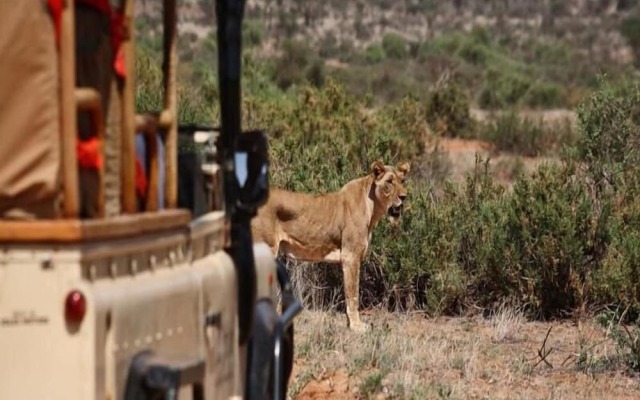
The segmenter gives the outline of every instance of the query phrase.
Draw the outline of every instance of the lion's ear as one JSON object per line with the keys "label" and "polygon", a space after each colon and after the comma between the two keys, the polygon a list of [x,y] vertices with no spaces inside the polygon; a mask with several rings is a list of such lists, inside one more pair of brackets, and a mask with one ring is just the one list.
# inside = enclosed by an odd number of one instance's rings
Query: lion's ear
{"label": "lion's ear", "polygon": [[406,175],[410,170],[410,164],[407,162],[403,162],[399,164],[398,164],[396,168],[398,172],[402,174],[402,176],[406,176]]}
{"label": "lion's ear", "polygon": [[379,176],[385,172],[385,165],[379,160],[375,160],[372,164],[371,168],[373,176],[377,179]]}

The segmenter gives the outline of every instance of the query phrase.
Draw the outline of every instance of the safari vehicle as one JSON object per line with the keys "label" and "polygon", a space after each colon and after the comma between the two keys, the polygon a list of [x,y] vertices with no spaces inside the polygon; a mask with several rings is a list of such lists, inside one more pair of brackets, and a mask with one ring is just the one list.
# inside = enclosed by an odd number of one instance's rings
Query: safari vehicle
{"label": "safari vehicle", "polygon": [[[264,245],[253,245],[249,228],[250,220],[268,195],[268,160],[264,134],[240,131],[240,37],[244,0],[217,0],[221,121],[213,159],[203,160],[201,154],[182,154],[177,145],[179,136],[188,141],[203,135],[202,127],[178,126],[176,107],[176,0],[163,0],[163,37],[164,109],[150,115],[135,115],[134,0],[21,0],[0,2],[0,284],[0,399],[230,399],[283,399],[291,369],[294,318],[301,308],[289,291],[287,274]],[[282,314],[276,312],[278,284],[281,294]],[[212,128],[204,128],[204,137],[213,137]]]}

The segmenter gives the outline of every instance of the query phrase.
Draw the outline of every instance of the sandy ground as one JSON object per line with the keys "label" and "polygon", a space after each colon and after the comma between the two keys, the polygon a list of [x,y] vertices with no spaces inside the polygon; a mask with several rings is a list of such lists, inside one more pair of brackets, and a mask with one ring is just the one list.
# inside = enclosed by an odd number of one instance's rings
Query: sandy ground
{"label": "sandy ground", "polygon": [[469,140],[454,138],[442,138],[433,144],[431,149],[437,148],[441,152],[446,155],[450,163],[449,179],[459,183],[463,182],[466,178],[473,170],[475,166],[476,155],[480,156],[483,160],[489,159],[493,177],[497,182],[509,187],[512,183],[516,174],[519,170],[530,173],[536,170],[541,164],[557,162],[557,159],[550,157],[526,157],[513,154],[501,153],[495,152],[490,143],[477,140]]}
{"label": "sandy ground", "polygon": [[393,314],[381,311],[365,313],[364,320],[374,327],[367,333],[359,334],[346,330],[346,317],[339,313],[303,311],[296,324],[296,361],[289,392],[289,399],[566,399],[640,399],[640,379],[627,371],[620,363],[598,370],[605,360],[612,360],[618,348],[604,329],[591,320],[582,322],[568,321],[551,323],[527,322],[516,312],[506,309],[492,317],[448,318],[428,318],[421,314]]}
{"label": "sandy ground", "polygon": [[[428,149],[432,151],[436,149],[446,156],[449,166],[448,179],[459,183],[463,182],[474,169],[477,155],[483,160],[490,159],[490,167],[494,180],[509,188],[519,172],[532,173],[542,164],[559,162],[558,158],[551,156],[529,157],[497,151],[491,143],[479,140],[471,140],[456,138],[439,138],[429,144]],[[577,119],[575,112],[563,109],[538,111],[532,110],[523,110],[519,112],[521,117],[541,121],[548,126],[569,122],[575,128]],[[484,122],[498,114],[484,110],[472,108],[470,112],[472,117],[479,122]]]}

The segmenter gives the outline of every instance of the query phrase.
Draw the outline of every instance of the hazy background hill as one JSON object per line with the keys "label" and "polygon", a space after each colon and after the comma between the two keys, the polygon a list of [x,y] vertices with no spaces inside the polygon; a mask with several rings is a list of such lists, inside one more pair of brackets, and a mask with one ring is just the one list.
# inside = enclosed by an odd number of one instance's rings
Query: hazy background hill
{"label": "hazy background hill", "polygon": [[[517,105],[536,108],[574,107],[593,86],[597,72],[616,76],[633,65],[634,49],[640,42],[637,16],[640,10],[636,0],[539,0],[470,0],[448,1],[424,0],[317,1],[251,0],[247,2],[245,44],[251,46],[256,57],[273,62],[277,67],[272,73],[275,81],[282,88],[308,80],[320,86],[327,77],[334,77],[357,95],[372,94],[376,103],[397,100],[408,94],[423,96],[445,71],[463,83],[473,104],[483,108]],[[184,61],[202,59],[202,53],[214,45],[215,0],[181,0],[179,28],[182,36],[181,54]],[[138,15],[145,15],[149,23],[142,26],[144,34],[152,36],[157,16],[155,2],[140,0],[137,7]]]}

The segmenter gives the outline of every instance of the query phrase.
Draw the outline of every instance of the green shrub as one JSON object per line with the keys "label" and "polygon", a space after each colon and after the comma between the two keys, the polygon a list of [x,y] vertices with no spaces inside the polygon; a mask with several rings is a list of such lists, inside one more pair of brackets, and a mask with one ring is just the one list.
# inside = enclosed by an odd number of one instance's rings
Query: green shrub
{"label": "green shrub", "polygon": [[447,81],[435,87],[429,94],[427,98],[426,112],[427,120],[436,133],[441,136],[452,137],[464,137],[469,136],[474,127],[474,122],[470,114],[470,106],[468,98],[458,83],[454,81]]}
{"label": "green shrub", "polygon": [[163,89],[162,82],[162,72],[153,56],[152,51],[141,46],[136,48],[136,110],[141,113],[150,112],[155,112],[161,110]]}
{"label": "green shrub", "polygon": [[573,55],[571,49],[563,42],[539,42],[534,45],[532,61],[545,65],[560,65],[565,66],[570,63]]}
{"label": "green shrub", "polygon": [[[378,227],[374,235],[368,260],[368,264],[378,265],[383,271],[384,287],[388,289],[377,297],[392,309],[406,309],[416,305],[435,314],[452,311],[457,305],[461,305],[466,295],[466,276],[456,261],[456,243],[457,231],[452,228],[456,220],[452,207],[440,207],[432,201],[429,185],[409,183],[408,189],[411,205],[405,212],[399,226],[393,227],[385,223]],[[408,238],[421,238],[418,240],[408,240]]]}
{"label": "green shrub", "polygon": [[585,303],[590,289],[592,271],[599,268],[610,240],[609,229],[610,208],[607,202],[599,203],[594,201],[588,187],[578,179],[574,179],[578,171],[573,164],[560,167],[542,167],[531,177],[521,176],[514,186],[514,193],[509,202],[509,213],[506,224],[508,242],[504,252],[512,258],[508,264],[515,265],[520,269],[520,287],[526,289],[523,300],[532,305],[546,316],[558,316],[572,311]]}
{"label": "green shrub", "polygon": [[[467,178],[466,185],[448,190],[441,202],[440,208],[445,207],[446,225],[450,231],[445,237],[451,238],[446,245],[450,252],[448,258],[453,265],[447,267],[454,274],[449,277],[449,293],[433,293],[432,295],[456,300],[440,308],[446,313],[457,313],[463,310],[462,304],[475,304],[479,306],[492,306],[501,299],[508,298],[517,299],[520,292],[517,265],[509,264],[509,254],[502,251],[508,242],[507,232],[504,228],[507,214],[505,193],[502,187],[492,182],[488,161],[478,159],[473,173]],[[439,288],[442,284],[437,280],[431,283],[431,290]],[[450,292],[452,288],[458,288],[458,298],[453,298]],[[438,255],[432,262],[436,263],[442,255]],[[458,276],[458,280],[451,280],[452,276]]]}
{"label": "green shrub", "polygon": [[320,60],[321,59],[316,59],[309,67],[306,72],[305,78],[308,82],[317,87],[320,87],[324,85],[325,79],[324,61]]}
{"label": "green shrub", "polygon": [[636,59],[636,65],[639,61],[640,41],[640,17],[630,16],[622,20],[620,27],[620,32],[626,39],[628,43],[634,52]]}
{"label": "green shrub", "polygon": [[303,42],[291,40],[286,40],[282,46],[282,53],[276,62],[273,79],[279,87],[286,90],[293,85],[298,85],[307,80],[311,79],[314,84],[320,84],[324,81],[323,62],[317,59],[317,57],[309,47]]}
{"label": "green shrub", "polygon": [[477,66],[485,66],[491,61],[496,58],[496,54],[491,54],[495,51],[490,40],[489,34],[486,29],[476,27],[472,31],[470,35],[461,40],[456,51],[457,55],[464,59],[466,61]]}
{"label": "green shrub", "polygon": [[439,49],[435,47],[433,41],[424,41],[418,45],[417,54],[416,58],[421,62],[427,61],[432,57],[437,55],[441,55],[444,53],[439,51]]}
{"label": "green shrub", "polygon": [[637,228],[627,228],[617,220],[612,226],[612,242],[601,268],[595,271],[593,281],[594,298],[600,304],[624,308],[632,318],[640,315],[640,233]]}
{"label": "green shrub", "polygon": [[[462,312],[466,303],[484,307],[493,307],[506,299],[529,310],[533,315],[558,316],[571,311],[583,304],[591,293],[588,289],[591,279],[590,270],[600,263],[608,243],[607,226],[609,215],[607,207],[599,209],[592,200],[586,186],[570,180],[576,170],[572,168],[543,168],[533,177],[521,176],[510,194],[492,181],[487,163],[479,162],[464,188],[449,187],[437,203],[433,202],[427,192],[413,187],[410,195],[411,207],[405,214],[399,227],[382,226],[374,236],[371,262],[381,264],[387,281],[384,286],[395,290],[387,294],[389,303],[401,309],[413,296],[415,304],[434,314]],[[420,240],[400,240],[407,237],[420,238]]]}
{"label": "green shrub", "polygon": [[408,56],[407,42],[403,37],[397,34],[391,33],[383,35],[382,46],[387,57],[398,60],[407,58]]}
{"label": "green shrub", "polygon": [[593,177],[597,182],[613,184],[625,175],[620,173],[636,167],[639,158],[640,140],[640,127],[633,117],[640,104],[640,91],[637,84],[619,93],[610,84],[602,82],[601,89],[595,92],[590,98],[588,102],[580,107],[578,122],[582,133],[578,148],[578,154],[581,160],[586,162]]}
{"label": "green shrub", "polygon": [[510,107],[518,104],[529,89],[531,85],[531,81],[529,77],[521,73],[514,71],[493,68],[485,71],[485,83],[479,95],[478,102],[481,107],[491,109],[497,109]]}
{"label": "green shrub", "polygon": [[[155,113],[163,110],[163,92],[162,71],[150,52],[142,48],[138,48],[136,55],[136,112],[141,113]],[[204,89],[195,87],[188,82],[182,82],[177,83],[177,110],[179,123],[211,123],[214,119],[215,108],[211,101],[212,95],[207,93]],[[214,87],[208,89],[212,90],[217,91]]]}
{"label": "green shrub", "polygon": [[485,124],[480,136],[483,139],[494,144],[496,150],[509,152],[526,156],[537,156],[541,154],[544,149],[544,128],[542,122],[536,122],[527,118],[521,119],[516,111],[512,109],[503,114],[499,114],[495,119]]}
{"label": "green shrub", "polygon": [[428,86],[428,82],[418,82],[407,73],[407,65],[403,62],[388,60],[374,65],[358,65],[347,68],[338,68],[331,71],[330,76],[345,87],[353,95],[376,106],[391,105],[401,101],[406,96],[417,96],[426,93]]}
{"label": "green shrub", "polygon": [[610,225],[612,239],[602,268],[597,271],[597,277],[594,281],[596,299],[598,303],[612,305],[628,310],[627,317],[636,318],[640,313],[640,251],[640,200],[640,180],[638,167],[640,158],[640,127],[634,117],[635,111],[640,104],[640,95],[637,84],[617,88],[601,80],[601,86],[579,110],[579,123],[581,134],[575,154],[585,165],[589,179],[588,184],[598,198],[611,198],[616,206],[613,211],[615,218]]}
{"label": "green shrub", "polygon": [[363,57],[367,63],[372,64],[378,63],[384,61],[386,57],[385,51],[380,44],[373,44],[368,46],[365,51]]}
{"label": "green shrub", "polygon": [[523,103],[527,106],[533,108],[552,108],[559,107],[565,104],[564,91],[560,85],[552,83],[536,82],[530,86],[523,99]]}
{"label": "green shrub", "polygon": [[243,22],[243,28],[242,33],[243,45],[249,47],[259,46],[263,40],[264,34],[264,27],[259,20],[247,19],[245,18]]}

